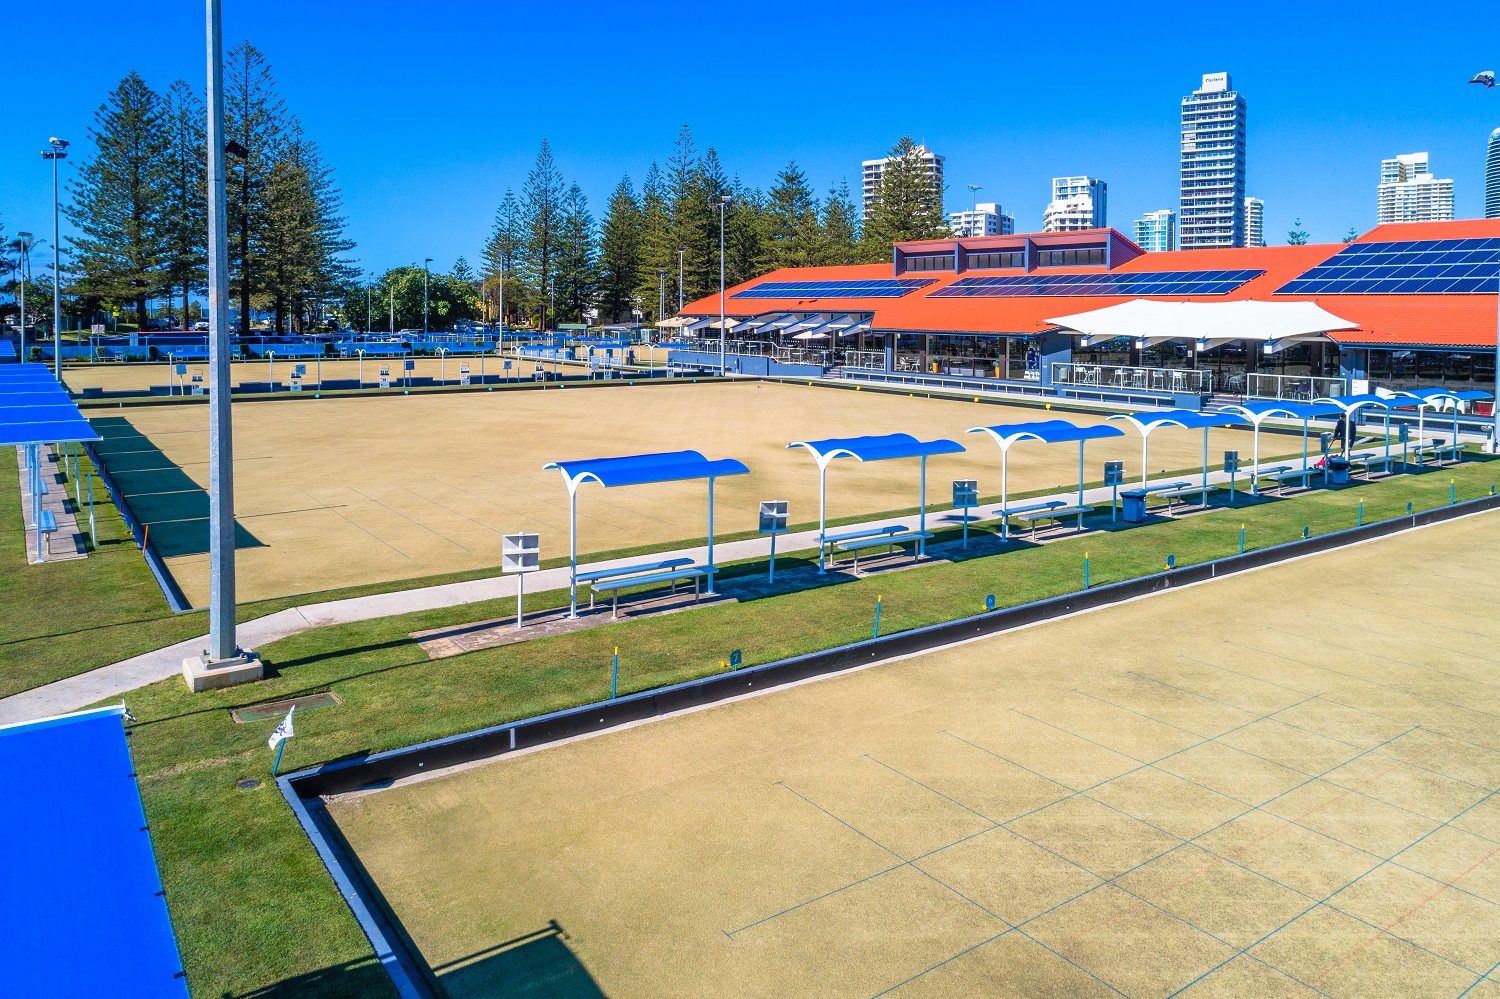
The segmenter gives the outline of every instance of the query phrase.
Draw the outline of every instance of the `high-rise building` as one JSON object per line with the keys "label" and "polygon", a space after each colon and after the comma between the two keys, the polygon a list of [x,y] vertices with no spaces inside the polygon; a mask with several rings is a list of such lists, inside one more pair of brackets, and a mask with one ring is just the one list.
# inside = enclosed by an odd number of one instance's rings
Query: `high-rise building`
{"label": "high-rise building", "polygon": [[1245,246],[1244,204],[1246,180],[1246,100],[1233,89],[1229,73],[1204,74],[1200,88],[1181,100],[1180,241],[1183,250]]}
{"label": "high-rise building", "polygon": [[1177,215],[1172,209],[1162,209],[1147,213],[1142,217],[1134,221],[1134,242],[1149,252],[1176,251],[1179,247]]}
{"label": "high-rise building", "polygon": [[[889,156],[878,159],[862,161],[862,188],[863,204],[862,217],[867,223],[871,216],[885,166],[890,160]],[[939,198],[944,190],[944,157],[934,153],[924,145],[916,145],[913,150],[916,156],[925,166]]]}
{"label": "high-rise building", "polygon": [[1264,230],[1264,202],[1260,199],[1248,196],[1244,200],[1245,228],[1245,247],[1265,247]]}
{"label": "high-rise building", "polygon": [[1014,214],[1004,214],[999,203],[977,203],[971,211],[953,212],[949,214],[950,227],[956,237],[965,238],[1014,234]]}
{"label": "high-rise building", "polygon": [[1439,179],[1431,174],[1427,152],[1400,155],[1382,161],[1378,197],[1377,223],[1382,224],[1404,222],[1452,221],[1454,215],[1453,184],[1452,179]]}
{"label": "high-rise building", "polygon": [[1104,181],[1085,176],[1052,178],[1052,200],[1044,211],[1043,232],[1058,232],[1105,228],[1107,224],[1107,186]]}
{"label": "high-rise building", "polygon": [[1496,128],[1489,136],[1487,147],[1485,181],[1485,218],[1500,218],[1500,128]]}

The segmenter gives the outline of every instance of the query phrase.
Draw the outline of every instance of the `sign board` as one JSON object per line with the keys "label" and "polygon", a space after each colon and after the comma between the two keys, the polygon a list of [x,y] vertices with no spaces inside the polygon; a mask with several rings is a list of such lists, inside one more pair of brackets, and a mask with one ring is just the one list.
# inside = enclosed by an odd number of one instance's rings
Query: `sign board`
{"label": "sign board", "polygon": [[180,376],[187,374],[187,365],[179,363],[175,367],[176,374]]}
{"label": "sign board", "polygon": [[391,372],[389,364],[381,364],[379,374],[379,387],[383,389],[389,389],[391,386]]}
{"label": "sign board", "polygon": [[90,329],[91,335],[96,336],[100,336],[104,335],[105,327],[103,324],[91,324]]}
{"label": "sign board", "polygon": [[1116,461],[1106,461],[1104,465],[1104,485],[1109,486],[1116,486],[1124,484],[1124,461],[1114,460]]}
{"label": "sign board", "polygon": [[1320,436],[1320,447],[1322,455],[1327,455],[1330,453],[1333,437],[1332,433],[1322,433]]}
{"label": "sign board", "polygon": [[509,360],[505,360],[503,363],[504,370],[508,372],[512,366],[512,362]]}
{"label": "sign board", "polygon": [[996,605],[996,598],[994,594],[990,594],[986,596],[985,602],[986,610],[994,611]]}
{"label": "sign board", "polygon": [[1401,444],[1409,443],[1410,439],[1410,427],[1405,425],[1398,426],[1398,439]]}
{"label": "sign board", "polygon": [[787,529],[788,523],[788,501],[782,500],[761,502],[759,506],[759,533],[766,534],[784,533]]}
{"label": "sign board", "polygon": [[468,362],[462,362],[460,369],[460,384],[466,386],[471,385],[471,374]]}
{"label": "sign board", "polygon": [[404,371],[414,371],[415,367],[415,363],[414,360],[408,359],[404,361]]}
{"label": "sign board", "polygon": [[1238,471],[1240,462],[1239,453],[1237,450],[1226,450],[1224,453],[1224,470],[1228,473],[1234,473]]}
{"label": "sign board", "polygon": [[952,480],[952,486],[953,508],[958,509],[969,509],[978,505],[978,493],[977,480]]}
{"label": "sign board", "polygon": [[731,652],[729,661],[731,668],[738,669],[742,663],[742,650],[735,649]]}
{"label": "sign board", "polygon": [[539,535],[535,534],[520,533],[502,535],[502,573],[530,572],[539,570]]}
{"label": "sign board", "polygon": [[300,377],[305,376],[307,372],[306,365],[304,364],[296,364],[294,367],[294,374]]}

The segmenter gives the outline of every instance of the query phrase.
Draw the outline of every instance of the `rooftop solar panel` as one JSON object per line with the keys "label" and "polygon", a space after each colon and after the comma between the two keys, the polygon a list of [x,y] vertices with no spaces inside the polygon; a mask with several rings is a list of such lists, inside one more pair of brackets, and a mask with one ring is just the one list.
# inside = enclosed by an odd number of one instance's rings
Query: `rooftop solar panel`
{"label": "rooftop solar panel", "polygon": [[1265,272],[1259,269],[1205,271],[1062,274],[1028,274],[963,278],[931,294],[930,298],[1059,297],[1143,295],[1224,295]]}
{"label": "rooftop solar panel", "polygon": [[1444,240],[1349,244],[1332,257],[1276,290],[1278,294],[1456,294],[1495,293],[1500,285],[1500,237]]}
{"label": "rooftop solar panel", "polygon": [[733,294],[732,298],[898,298],[931,284],[935,279],[894,278],[835,281],[800,281],[766,282]]}

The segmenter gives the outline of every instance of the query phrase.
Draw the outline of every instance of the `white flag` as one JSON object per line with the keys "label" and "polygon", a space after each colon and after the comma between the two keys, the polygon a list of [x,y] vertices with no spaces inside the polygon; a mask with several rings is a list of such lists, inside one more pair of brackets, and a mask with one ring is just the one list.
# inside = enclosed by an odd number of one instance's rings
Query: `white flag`
{"label": "white flag", "polygon": [[295,710],[294,704],[287,715],[272,734],[269,740],[270,749],[276,749],[282,741],[294,736],[293,719],[293,714]]}

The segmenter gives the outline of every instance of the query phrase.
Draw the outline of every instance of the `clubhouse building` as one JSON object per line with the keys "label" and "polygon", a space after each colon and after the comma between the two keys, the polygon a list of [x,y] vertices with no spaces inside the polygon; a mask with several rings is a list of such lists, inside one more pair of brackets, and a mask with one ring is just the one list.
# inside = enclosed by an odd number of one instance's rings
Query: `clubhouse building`
{"label": "clubhouse building", "polygon": [[[1147,253],[1115,229],[932,240],[897,244],[890,264],[779,270],[727,289],[724,302],[730,371],[806,374],[818,369],[876,381],[970,383],[1065,394],[1170,396],[1177,405],[1221,395],[1286,398],[1437,386],[1493,390],[1500,286],[1500,219],[1381,225],[1350,243]],[[666,325],[677,339],[673,364],[718,364],[720,299],[717,294],[692,303]],[[1166,321],[1167,303],[1315,303],[1288,311],[1257,306],[1191,310],[1202,328]],[[1303,316],[1296,329],[1257,319],[1289,312]]]}

